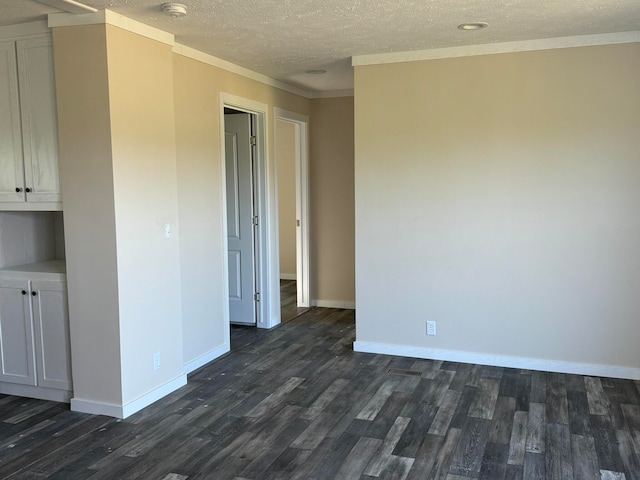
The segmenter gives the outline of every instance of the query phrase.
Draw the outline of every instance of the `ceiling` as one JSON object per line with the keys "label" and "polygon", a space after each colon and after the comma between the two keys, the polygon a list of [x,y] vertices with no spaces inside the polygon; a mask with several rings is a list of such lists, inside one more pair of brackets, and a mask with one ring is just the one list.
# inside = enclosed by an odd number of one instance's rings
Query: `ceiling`
{"label": "ceiling", "polygon": [[[81,0],[85,4],[100,10],[106,8],[141,22],[174,34],[177,42],[311,92],[323,92],[353,88],[351,56],[569,36],[635,31],[640,29],[640,0],[180,0],[188,7],[187,17],[171,18],[162,13],[161,5],[165,0]],[[0,0],[0,26],[44,19],[48,13],[61,12],[55,8],[32,0]],[[490,26],[482,30],[463,31],[456,28],[463,22],[487,22]],[[323,68],[327,73],[312,76],[304,71]]]}

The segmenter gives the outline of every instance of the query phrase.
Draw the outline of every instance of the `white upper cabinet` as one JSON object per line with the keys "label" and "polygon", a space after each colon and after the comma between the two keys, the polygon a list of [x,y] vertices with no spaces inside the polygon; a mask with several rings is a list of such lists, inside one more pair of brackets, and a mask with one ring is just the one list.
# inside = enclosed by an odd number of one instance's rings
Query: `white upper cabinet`
{"label": "white upper cabinet", "polygon": [[9,210],[61,210],[61,201],[58,168],[57,118],[52,43],[50,36],[38,37],[0,43],[0,122],[1,126],[0,165],[0,209]]}
{"label": "white upper cabinet", "polygon": [[58,169],[57,119],[52,44],[49,37],[17,41],[17,52],[22,122],[26,199],[31,202],[61,202]]}
{"label": "white upper cabinet", "polygon": [[24,176],[19,98],[18,93],[17,66],[15,42],[0,43],[0,202],[24,202],[24,191],[17,192],[17,188],[24,188]]}

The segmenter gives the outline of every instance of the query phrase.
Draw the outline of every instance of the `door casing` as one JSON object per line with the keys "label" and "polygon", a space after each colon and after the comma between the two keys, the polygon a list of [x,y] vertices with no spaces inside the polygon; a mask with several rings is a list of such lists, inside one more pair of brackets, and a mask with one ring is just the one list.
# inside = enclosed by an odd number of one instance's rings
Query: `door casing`
{"label": "door casing", "polygon": [[308,131],[309,117],[304,115],[278,108],[274,108],[274,115],[275,119],[293,124],[295,128],[295,166],[296,198],[296,218],[297,222],[296,233],[296,265],[297,307],[310,307],[310,283],[309,260],[309,170],[308,147]]}
{"label": "door casing", "polygon": [[225,107],[254,115],[256,144],[254,161],[255,202],[255,213],[258,217],[258,225],[256,235],[256,249],[258,258],[256,264],[256,285],[260,298],[256,311],[257,321],[255,325],[259,328],[272,328],[280,323],[280,304],[277,223],[277,201],[275,186],[275,166],[268,153],[269,110],[268,105],[221,91],[219,99],[221,164],[221,185],[223,241],[221,258],[225,259],[222,268],[225,301],[223,308],[224,320],[226,327],[226,342],[230,346],[229,303],[228,305],[229,289],[228,265],[226,261],[228,248],[227,235],[226,175],[225,156],[224,110]]}

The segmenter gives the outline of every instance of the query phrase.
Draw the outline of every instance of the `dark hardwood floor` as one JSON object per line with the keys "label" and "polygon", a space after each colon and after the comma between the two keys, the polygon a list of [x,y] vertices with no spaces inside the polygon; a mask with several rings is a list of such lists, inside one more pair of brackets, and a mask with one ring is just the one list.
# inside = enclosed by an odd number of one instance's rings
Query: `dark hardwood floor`
{"label": "dark hardwood floor", "polygon": [[354,315],[352,311],[315,308],[271,331],[266,332],[191,375],[188,385],[123,421],[104,417],[70,412],[67,405],[0,395],[0,479],[149,479],[156,480],[237,479],[481,479],[640,479],[640,382],[529,371],[359,353],[353,352]]}
{"label": "dark hardwood floor", "polygon": [[281,322],[285,323],[292,320],[300,315],[310,310],[306,307],[297,307],[297,282],[294,280],[280,280],[281,304]]}
{"label": "dark hardwood floor", "polygon": [[[296,280],[280,280],[281,306],[281,324],[284,324],[309,311],[310,307],[297,307],[297,293]],[[262,329],[258,329],[253,326],[232,325],[231,344],[231,349],[236,350],[256,341],[268,332]]]}

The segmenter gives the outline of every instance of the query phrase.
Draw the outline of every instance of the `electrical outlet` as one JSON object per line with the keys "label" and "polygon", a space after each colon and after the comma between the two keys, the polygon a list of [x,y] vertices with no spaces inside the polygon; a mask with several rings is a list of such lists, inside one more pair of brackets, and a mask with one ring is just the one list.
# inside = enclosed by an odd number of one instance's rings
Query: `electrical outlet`
{"label": "electrical outlet", "polygon": [[431,336],[435,336],[436,334],[436,322],[434,321],[427,321],[426,324],[426,331],[427,335]]}
{"label": "electrical outlet", "polygon": [[159,370],[161,365],[161,361],[160,352],[157,352],[153,354],[153,369],[155,370]]}

